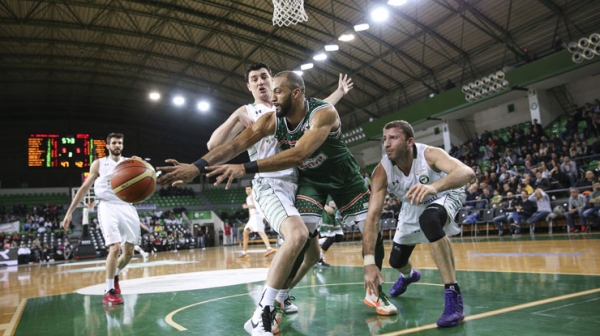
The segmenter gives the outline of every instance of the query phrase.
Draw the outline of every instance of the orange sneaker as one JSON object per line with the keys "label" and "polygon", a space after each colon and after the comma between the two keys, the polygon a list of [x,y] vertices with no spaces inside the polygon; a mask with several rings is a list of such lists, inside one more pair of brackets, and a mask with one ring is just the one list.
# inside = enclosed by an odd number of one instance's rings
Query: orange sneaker
{"label": "orange sneaker", "polygon": [[370,294],[367,288],[366,296],[363,302],[368,306],[375,309],[377,314],[387,316],[391,315],[395,315],[398,313],[397,309],[389,300],[382,290],[380,290],[379,296],[373,295],[375,294]]}
{"label": "orange sneaker", "polygon": [[267,249],[266,254],[265,252],[264,257],[268,257],[275,253],[276,251],[275,249],[271,248],[269,249]]}

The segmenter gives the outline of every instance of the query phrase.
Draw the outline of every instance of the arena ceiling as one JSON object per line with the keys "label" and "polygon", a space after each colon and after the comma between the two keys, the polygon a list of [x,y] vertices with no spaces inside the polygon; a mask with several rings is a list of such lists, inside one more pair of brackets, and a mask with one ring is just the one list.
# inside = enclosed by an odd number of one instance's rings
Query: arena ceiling
{"label": "arena ceiling", "polygon": [[[268,63],[275,71],[298,69],[301,64],[312,61],[316,66],[303,74],[309,96],[324,97],[337,86],[338,73],[347,73],[354,79],[355,89],[336,106],[346,129],[399,110],[444,90],[449,80],[457,85],[504,67],[522,64],[529,60],[524,48],[539,55],[551,53],[555,36],[566,43],[597,30],[600,19],[600,0],[409,0],[402,7],[389,7],[391,14],[385,23],[372,23],[369,12],[388,1],[349,0],[305,0],[308,22],[281,28],[272,24],[273,4],[268,0],[164,0],[0,0],[0,105],[4,135],[29,129],[34,125],[55,122],[73,125],[76,121],[112,125],[124,124],[135,125],[144,131],[164,132],[164,148],[188,143],[196,155],[205,152],[204,144],[212,131],[238,107],[252,100],[242,76],[247,63],[261,61]],[[338,43],[341,50],[329,53],[326,62],[313,62],[312,57],[328,43]],[[208,99],[212,106],[209,113],[198,113],[194,102],[199,99]],[[177,93],[187,96],[185,108],[173,108],[170,97]],[[164,98],[158,103],[149,102],[148,95],[151,90],[159,90]],[[356,37],[352,42],[337,42],[339,35],[352,32]],[[370,30],[354,33],[353,25],[370,22]]]}

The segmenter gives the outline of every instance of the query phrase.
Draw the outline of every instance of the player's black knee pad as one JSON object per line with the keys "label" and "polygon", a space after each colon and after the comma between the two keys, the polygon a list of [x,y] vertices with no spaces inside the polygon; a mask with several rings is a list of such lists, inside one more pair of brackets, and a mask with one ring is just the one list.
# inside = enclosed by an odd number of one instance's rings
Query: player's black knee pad
{"label": "player's black knee pad", "polygon": [[393,245],[389,260],[390,266],[396,269],[400,269],[407,265],[410,257],[415,246],[413,245],[404,245],[398,244],[394,242]]}
{"label": "player's black knee pad", "polygon": [[304,260],[304,256],[310,245],[311,241],[312,238],[309,238],[306,243],[302,249],[295,262],[289,276],[290,279],[293,279],[296,275]]}
{"label": "player's black knee pad", "polygon": [[446,209],[442,206],[438,204],[431,204],[422,213],[419,218],[419,224],[421,229],[429,242],[435,242],[441,239],[446,235],[443,228],[447,220],[448,215]]}
{"label": "player's black knee pad", "polygon": [[334,242],[338,243],[343,241],[344,237],[344,235],[338,234],[336,234],[334,238]]}

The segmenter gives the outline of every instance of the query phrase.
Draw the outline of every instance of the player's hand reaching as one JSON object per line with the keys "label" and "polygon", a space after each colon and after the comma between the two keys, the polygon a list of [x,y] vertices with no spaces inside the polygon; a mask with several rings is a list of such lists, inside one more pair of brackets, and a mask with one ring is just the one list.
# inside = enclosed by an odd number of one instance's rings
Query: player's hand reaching
{"label": "player's hand reaching", "polygon": [[176,160],[172,159],[168,159],[164,161],[172,164],[172,166],[157,167],[157,170],[166,173],[158,178],[157,183],[162,186],[169,185],[175,186],[181,184],[189,183],[196,177],[200,175],[200,172],[197,166],[193,164],[184,164],[180,163]]}
{"label": "player's hand reaching", "polygon": [[338,90],[339,90],[345,95],[352,89],[354,84],[353,84],[352,80],[347,74],[343,75],[340,72],[339,77],[338,86]]}
{"label": "player's hand reaching", "polygon": [[438,193],[437,189],[431,185],[423,184],[419,184],[413,185],[407,192],[406,196],[410,201],[411,205],[419,205],[424,200],[427,195],[434,195]]}
{"label": "player's hand reaching", "polygon": [[68,231],[72,217],[72,214],[66,213],[62,223],[62,225],[65,231]]}
{"label": "player's hand reaching", "polygon": [[212,171],[206,175],[210,177],[216,176],[215,186],[227,179],[227,184],[225,189],[229,189],[230,186],[234,179],[244,176],[246,172],[243,164],[229,164],[225,165],[211,166],[206,167],[206,171]]}
{"label": "player's hand reaching", "polygon": [[370,294],[379,295],[378,289],[379,285],[384,283],[384,281],[381,272],[375,264],[371,264],[373,265],[368,265],[364,266],[364,287],[368,290]]}

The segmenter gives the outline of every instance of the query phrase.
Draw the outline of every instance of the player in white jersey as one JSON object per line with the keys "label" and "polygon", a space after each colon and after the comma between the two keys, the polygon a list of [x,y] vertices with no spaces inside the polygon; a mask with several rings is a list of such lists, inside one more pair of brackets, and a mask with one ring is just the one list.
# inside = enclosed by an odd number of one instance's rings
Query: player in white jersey
{"label": "player in white jersey", "polygon": [[[303,224],[299,214],[294,205],[297,186],[298,175],[295,168],[288,168],[281,171],[256,173],[253,182],[253,195],[259,212],[263,214],[273,229],[289,241],[297,231],[289,229],[287,235],[282,232],[282,223],[289,218],[294,220],[289,226]],[[246,68],[245,77],[248,89],[253,95],[254,103],[240,107],[218,128],[214,131],[207,145],[210,150],[226,142],[251,125],[263,115],[276,112],[272,102],[272,79],[270,67],[263,63],[253,63]],[[291,244],[286,243],[271,263],[263,296],[264,300],[255,313],[255,317],[261,314],[260,307],[273,304],[273,299],[278,302],[284,313],[295,313],[299,309],[291,302],[288,288],[277,289],[270,286],[281,278],[288,277],[287,283],[290,284],[301,264],[294,265],[291,273],[284,270],[283,264],[290,265],[294,264],[299,251],[292,253],[285,253],[285,249],[292,248]],[[248,149],[249,158],[254,161],[276,155],[281,149],[272,135],[262,139]],[[352,89],[353,84],[350,78],[340,75],[338,88],[325,100],[333,105]],[[317,246],[318,252],[318,239],[312,239]],[[255,334],[259,332],[249,332]]]}
{"label": "player in white jersey", "polygon": [[379,228],[380,215],[388,189],[403,202],[389,262],[392,267],[399,270],[400,276],[390,290],[392,296],[402,295],[410,283],[419,281],[420,273],[412,268],[409,258],[416,243],[429,243],[431,253],[440,273],[445,286],[445,310],[436,323],[441,327],[453,327],[459,325],[463,318],[463,300],[457,282],[452,247],[448,236],[460,232],[454,218],[461,206],[460,194],[468,182],[475,178],[475,173],[471,168],[451,157],[443,150],[415,142],[412,126],[407,121],[393,121],[385,125],[383,132],[383,140],[386,153],[373,173],[367,219],[364,232],[363,249],[365,256],[365,286],[377,292],[378,283],[382,283],[383,279],[379,270],[375,265],[373,256],[376,239]]}
{"label": "player in white jersey", "polygon": [[[134,253],[133,247],[138,241],[141,235],[140,226],[140,218],[134,206],[119,199],[114,193],[110,185],[110,179],[116,166],[125,159],[121,154],[123,147],[123,134],[117,133],[110,133],[107,138],[107,148],[109,152],[109,156],[94,161],[91,166],[88,177],[76,193],[65,215],[62,226],[67,230],[71,221],[73,212],[89,191],[93,182],[95,195],[98,202],[98,218],[106,244],[109,248],[109,253],[106,260],[106,290],[103,300],[103,304],[123,304],[123,299],[119,296],[120,288],[118,282],[119,272],[128,264]],[[121,248],[123,253],[119,256]]]}
{"label": "player in white jersey", "polygon": [[252,193],[252,187],[248,186],[246,189],[247,198],[246,199],[246,204],[243,205],[244,208],[249,210],[249,216],[248,221],[244,229],[243,235],[242,252],[238,258],[248,258],[247,250],[249,239],[250,233],[254,232],[258,233],[261,238],[266,246],[267,249],[264,256],[267,257],[273,254],[276,251],[271,247],[268,236],[265,233],[264,229],[263,216],[259,212],[256,206]]}

